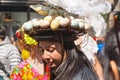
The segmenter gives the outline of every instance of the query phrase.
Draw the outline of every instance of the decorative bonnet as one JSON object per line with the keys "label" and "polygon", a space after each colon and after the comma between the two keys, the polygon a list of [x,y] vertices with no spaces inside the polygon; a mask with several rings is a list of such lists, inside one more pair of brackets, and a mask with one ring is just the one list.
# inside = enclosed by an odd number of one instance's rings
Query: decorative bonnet
{"label": "decorative bonnet", "polygon": [[81,16],[84,16],[85,23],[90,24],[91,26],[91,28],[89,29],[94,30],[94,36],[99,37],[103,35],[103,31],[105,31],[107,27],[107,25],[105,21],[108,13],[111,11],[111,6],[110,2],[109,2],[105,0],[42,0],[41,3],[40,3],[36,5],[30,5],[30,7],[38,13],[38,14],[46,16],[49,15],[53,15],[55,16],[67,14],[69,15],[69,14]]}
{"label": "decorative bonnet", "polygon": [[[41,2],[43,3],[35,5],[31,5],[29,6],[40,14],[44,16],[44,18],[40,18],[40,19],[35,18],[24,23],[19,31],[17,31],[17,35],[18,34],[21,32],[23,35],[24,33],[24,40],[25,40],[27,44],[31,45],[33,44],[37,44],[37,41],[42,40],[52,40],[58,41],[62,40],[60,39],[55,35],[62,35],[63,37],[63,41],[73,41],[77,39],[77,35],[81,35],[85,33],[86,33],[86,29],[89,29],[91,26],[85,22],[85,18],[83,17],[81,17],[76,14],[71,13],[58,6],[56,7],[55,5],[45,2]],[[48,13],[47,11],[49,11],[49,15]]]}
{"label": "decorative bonnet", "polygon": [[[79,36],[85,33],[85,29],[86,29],[90,26],[84,22],[84,19],[76,18],[72,16],[68,16],[64,17],[60,16],[52,17],[54,16],[46,16],[42,19],[33,19],[24,23],[21,28],[21,29],[16,32],[18,38],[21,38],[21,35],[19,34],[23,34],[24,40],[25,40],[27,44],[31,45],[33,44],[37,44],[36,42],[40,40],[49,40],[60,41],[59,37],[55,35],[62,35],[63,37],[63,41],[75,41],[73,40],[77,39],[77,35],[79,35]],[[33,42],[30,42],[31,41]]]}

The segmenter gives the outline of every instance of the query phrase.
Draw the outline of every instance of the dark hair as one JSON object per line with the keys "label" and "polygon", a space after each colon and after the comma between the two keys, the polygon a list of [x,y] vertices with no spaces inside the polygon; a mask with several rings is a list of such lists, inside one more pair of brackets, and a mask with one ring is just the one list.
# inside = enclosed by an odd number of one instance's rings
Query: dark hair
{"label": "dark hair", "polygon": [[[76,75],[77,75],[79,80],[83,80],[83,78],[79,79],[81,75],[82,76],[83,76],[81,72],[85,73],[89,73],[89,75],[93,75],[92,74],[94,75],[88,79],[84,78],[84,80],[98,80],[96,75],[93,70],[93,68],[91,64],[83,53],[84,52],[82,52],[79,50],[77,48],[74,42],[75,39],[76,41],[77,37],[74,35],[73,34],[75,33],[67,31],[62,31],[54,32],[49,30],[49,31],[46,32],[44,31],[38,34],[34,35],[31,36],[34,36],[35,39],[39,41],[43,40],[48,41],[52,41],[59,42],[61,45],[63,49],[62,55],[64,59],[64,49],[66,52],[66,56],[67,56],[60,65],[55,68],[57,69],[52,69],[51,72],[56,75],[55,79],[51,79],[54,80],[74,80],[76,79]],[[84,72],[86,71],[85,66],[86,67],[88,72]],[[82,69],[85,70],[85,71],[82,71]]]}
{"label": "dark hair", "polygon": [[[90,72],[91,75],[91,71],[92,69],[93,70],[93,68],[92,67],[90,63],[89,63],[87,58],[86,57],[83,53],[84,52],[82,52],[76,48],[75,44],[73,43],[75,42],[67,42],[69,43],[65,42],[63,46],[64,46],[64,48],[66,51],[66,55],[67,57],[66,58],[60,66],[59,64],[59,66],[56,73],[54,73],[58,76],[54,79],[57,80],[73,80],[78,79],[76,80],[80,79],[79,80],[83,79],[82,77],[86,75],[80,75],[83,73],[80,72],[83,68],[87,66],[88,68],[89,66],[88,73]],[[91,78],[92,79],[89,78],[89,79],[85,78],[87,79],[84,78],[85,80],[89,80],[90,79],[90,80],[97,80],[97,77],[95,73],[94,75],[94,72],[94,71],[92,71],[94,76],[94,79],[93,79],[93,75]]]}
{"label": "dark hair", "polygon": [[4,40],[6,36],[6,31],[4,27],[2,26],[0,26],[0,39]]}

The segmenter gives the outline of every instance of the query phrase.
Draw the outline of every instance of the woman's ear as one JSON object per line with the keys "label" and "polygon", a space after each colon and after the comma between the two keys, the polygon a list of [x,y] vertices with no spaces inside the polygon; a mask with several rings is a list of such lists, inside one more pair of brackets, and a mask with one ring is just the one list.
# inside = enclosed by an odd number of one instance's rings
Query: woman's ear
{"label": "woman's ear", "polygon": [[63,52],[63,62],[65,60],[67,55],[65,49]]}

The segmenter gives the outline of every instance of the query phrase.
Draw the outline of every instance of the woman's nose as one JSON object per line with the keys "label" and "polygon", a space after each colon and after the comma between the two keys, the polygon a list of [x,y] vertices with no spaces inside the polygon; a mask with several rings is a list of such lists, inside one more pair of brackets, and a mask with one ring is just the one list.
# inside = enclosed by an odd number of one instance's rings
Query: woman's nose
{"label": "woman's nose", "polygon": [[48,55],[47,54],[46,59],[48,62],[53,62],[53,59]]}
{"label": "woman's nose", "polygon": [[49,62],[53,62],[53,60],[50,55],[50,54],[45,51],[44,54],[44,59],[48,61]]}

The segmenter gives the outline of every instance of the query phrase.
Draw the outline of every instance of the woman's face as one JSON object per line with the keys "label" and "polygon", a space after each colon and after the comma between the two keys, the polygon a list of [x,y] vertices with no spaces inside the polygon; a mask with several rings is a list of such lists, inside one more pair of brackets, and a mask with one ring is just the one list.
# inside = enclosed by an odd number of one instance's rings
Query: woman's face
{"label": "woman's face", "polygon": [[61,43],[56,42],[46,41],[40,41],[39,44],[39,51],[42,55],[43,60],[49,64],[51,68],[55,68],[56,67],[62,62],[62,48],[60,44]]}

